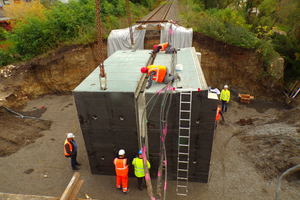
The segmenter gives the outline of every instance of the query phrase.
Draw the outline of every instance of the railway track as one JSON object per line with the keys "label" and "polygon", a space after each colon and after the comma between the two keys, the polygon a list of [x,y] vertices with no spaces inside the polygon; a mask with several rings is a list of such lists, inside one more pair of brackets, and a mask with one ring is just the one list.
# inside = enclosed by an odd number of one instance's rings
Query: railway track
{"label": "railway track", "polygon": [[136,22],[136,23],[140,23],[144,24],[148,23],[152,23],[167,22],[171,20],[176,21],[175,15],[176,11],[176,6],[177,0],[168,0],[167,2],[161,5],[148,14],[148,15],[141,20]]}

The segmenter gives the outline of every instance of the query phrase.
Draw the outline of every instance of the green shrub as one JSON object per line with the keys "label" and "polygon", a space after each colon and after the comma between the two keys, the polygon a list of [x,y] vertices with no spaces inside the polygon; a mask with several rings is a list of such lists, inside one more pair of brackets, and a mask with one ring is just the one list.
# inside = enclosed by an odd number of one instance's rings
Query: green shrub
{"label": "green shrub", "polygon": [[226,26],[226,33],[224,37],[224,40],[233,45],[242,47],[247,48],[255,48],[260,39],[256,38],[255,34],[246,29],[241,26],[229,24],[227,25]]}
{"label": "green shrub", "polygon": [[3,40],[5,40],[7,37],[7,31],[3,28],[0,27],[0,41]]}
{"label": "green shrub", "polygon": [[275,51],[274,46],[273,48],[272,41],[270,40],[259,40],[256,47],[258,53],[260,53],[262,57],[264,64],[265,67],[267,68],[275,58],[279,57],[279,53]]}
{"label": "green shrub", "polygon": [[298,42],[296,38],[285,36],[287,35],[274,34],[273,38],[272,43],[277,52],[278,52],[284,57],[285,61],[285,79],[288,80],[296,80],[296,79],[300,80],[300,45],[299,40]]}
{"label": "green shrub", "polygon": [[250,29],[251,27],[251,25],[247,24],[243,13],[236,10],[234,10],[230,8],[227,8],[223,9],[211,9],[206,11],[207,14],[218,19],[218,21],[228,24],[234,25],[242,27],[246,29]]}
{"label": "green shrub", "polygon": [[0,49],[0,67],[3,66],[4,66],[14,61],[15,60],[12,54],[9,50],[6,50]]}
{"label": "green shrub", "polygon": [[219,12],[214,9],[207,12],[201,12],[197,14],[196,19],[198,20],[193,21],[189,20],[193,25],[194,30],[221,41],[228,43],[232,45],[238,46],[246,48],[255,48],[256,44],[257,44],[258,40],[255,35],[249,30],[249,26],[245,24],[245,20],[241,19],[237,14],[238,13],[232,12],[235,14],[231,14],[227,8],[224,12]]}

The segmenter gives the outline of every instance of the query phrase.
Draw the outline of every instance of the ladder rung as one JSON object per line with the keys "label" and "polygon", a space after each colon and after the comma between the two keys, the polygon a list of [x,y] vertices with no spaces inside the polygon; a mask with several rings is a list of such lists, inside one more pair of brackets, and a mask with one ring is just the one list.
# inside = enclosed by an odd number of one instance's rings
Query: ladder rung
{"label": "ladder rung", "polygon": [[179,141],[178,144],[181,145],[189,145],[190,144],[189,141],[190,140],[186,141],[181,141],[183,142]]}
{"label": "ladder rung", "polygon": [[187,187],[187,185],[177,185],[177,187]]}
{"label": "ladder rung", "polygon": [[180,103],[192,104],[191,103],[190,101],[182,101]]}
{"label": "ladder rung", "polygon": [[190,95],[191,95],[191,92],[182,92],[179,94]]}
{"label": "ladder rung", "polygon": [[190,119],[180,119],[180,121],[190,121]]}
{"label": "ladder rung", "polygon": [[178,160],[179,163],[189,163],[189,161],[182,161]]}
{"label": "ladder rung", "polygon": [[185,129],[186,130],[191,128],[188,127],[179,127],[179,129]]}
{"label": "ladder rung", "polygon": [[184,138],[191,138],[188,136],[183,136],[179,135],[179,137]]}
{"label": "ladder rung", "polygon": [[188,178],[182,177],[177,177],[177,179],[186,180],[188,180]]}
{"label": "ladder rung", "polygon": [[184,169],[178,169],[178,171],[183,171],[188,172],[188,170]]}
{"label": "ladder rung", "polygon": [[187,194],[179,193],[176,194],[182,196],[187,196]]}
{"label": "ladder rung", "polygon": [[189,155],[189,153],[178,152],[180,153],[177,154],[185,155]]}
{"label": "ladder rung", "polygon": [[188,146],[190,145],[183,144],[179,144],[179,146]]}
{"label": "ladder rung", "polygon": [[180,112],[189,112],[190,113],[192,111],[188,110],[180,110]]}

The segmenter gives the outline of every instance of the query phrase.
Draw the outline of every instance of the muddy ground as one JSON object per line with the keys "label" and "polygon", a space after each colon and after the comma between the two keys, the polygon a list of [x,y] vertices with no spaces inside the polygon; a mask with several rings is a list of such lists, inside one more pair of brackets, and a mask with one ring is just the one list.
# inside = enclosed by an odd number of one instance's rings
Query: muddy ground
{"label": "muddy ground", "polygon": [[[42,136],[41,131],[48,130],[51,125],[51,121],[38,119],[39,117],[45,110],[42,108],[38,109],[34,107],[33,111],[20,114],[20,116],[9,112],[2,107],[0,110],[0,156],[7,156],[17,151],[22,147],[34,142],[38,138]],[[26,118],[26,114],[32,116],[38,118],[36,119]],[[25,118],[19,118],[21,117],[25,116]]]}
{"label": "muddy ground", "polygon": [[[262,165],[272,166],[285,161],[296,153],[299,157],[299,147],[291,154],[282,154],[279,158],[274,160],[263,154],[258,154],[262,140],[244,140],[242,137],[258,135],[269,135],[274,136],[283,134],[287,137],[299,138],[299,122],[296,115],[294,119],[289,118],[281,119],[292,111],[284,110],[272,106],[264,109],[255,109],[255,105],[249,106],[240,104],[232,101],[229,110],[225,115],[225,124],[219,124],[215,136],[211,165],[210,180],[208,184],[190,183],[190,196],[184,199],[205,199],[209,200],[222,199],[247,199],[251,200],[256,199],[266,200],[274,198],[276,178],[279,174],[276,170],[269,173],[268,168],[260,169],[257,165],[263,159]],[[43,97],[29,102],[24,110],[28,111],[43,106],[48,109],[42,114],[41,119],[52,122],[50,129],[41,131],[42,136],[33,143],[29,144],[10,156],[0,158],[0,192],[57,196],[61,195],[72,175],[69,162],[63,155],[63,143],[67,132],[74,132],[79,146],[79,161],[83,164],[80,171],[85,182],[79,195],[83,198],[85,193],[94,198],[101,199],[147,199],[146,191],[140,191],[136,189],[136,179],[129,179],[130,194],[124,195],[114,189],[114,177],[109,176],[91,175],[83,139],[80,130],[73,99],[71,95],[58,96],[52,95]],[[297,177],[283,183],[282,192],[282,199],[296,200],[300,198],[300,181]],[[175,182],[169,182],[168,199],[181,199],[175,195]],[[253,124],[245,125],[236,124],[240,119],[254,119]],[[293,139],[293,143],[287,143],[286,149],[292,150],[291,145],[295,143],[299,146],[299,141]],[[265,149],[270,152],[276,153],[277,149],[266,145]],[[270,124],[274,127],[278,125],[278,129],[270,129]],[[247,155],[258,155],[251,157]]]}

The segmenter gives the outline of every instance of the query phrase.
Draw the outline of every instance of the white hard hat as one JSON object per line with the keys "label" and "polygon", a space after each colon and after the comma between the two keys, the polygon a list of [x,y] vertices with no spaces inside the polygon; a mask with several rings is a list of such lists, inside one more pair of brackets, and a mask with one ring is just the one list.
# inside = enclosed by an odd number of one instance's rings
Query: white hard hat
{"label": "white hard hat", "polygon": [[224,88],[228,88],[228,85],[224,85]]}
{"label": "white hard hat", "polygon": [[119,155],[120,156],[125,155],[125,150],[124,149],[120,149],[118,153]]}
{"label": "white hard hat", "polygon": [[68,133],[67,136],[67,138],[74,138],[76,136],[72,133]]}

